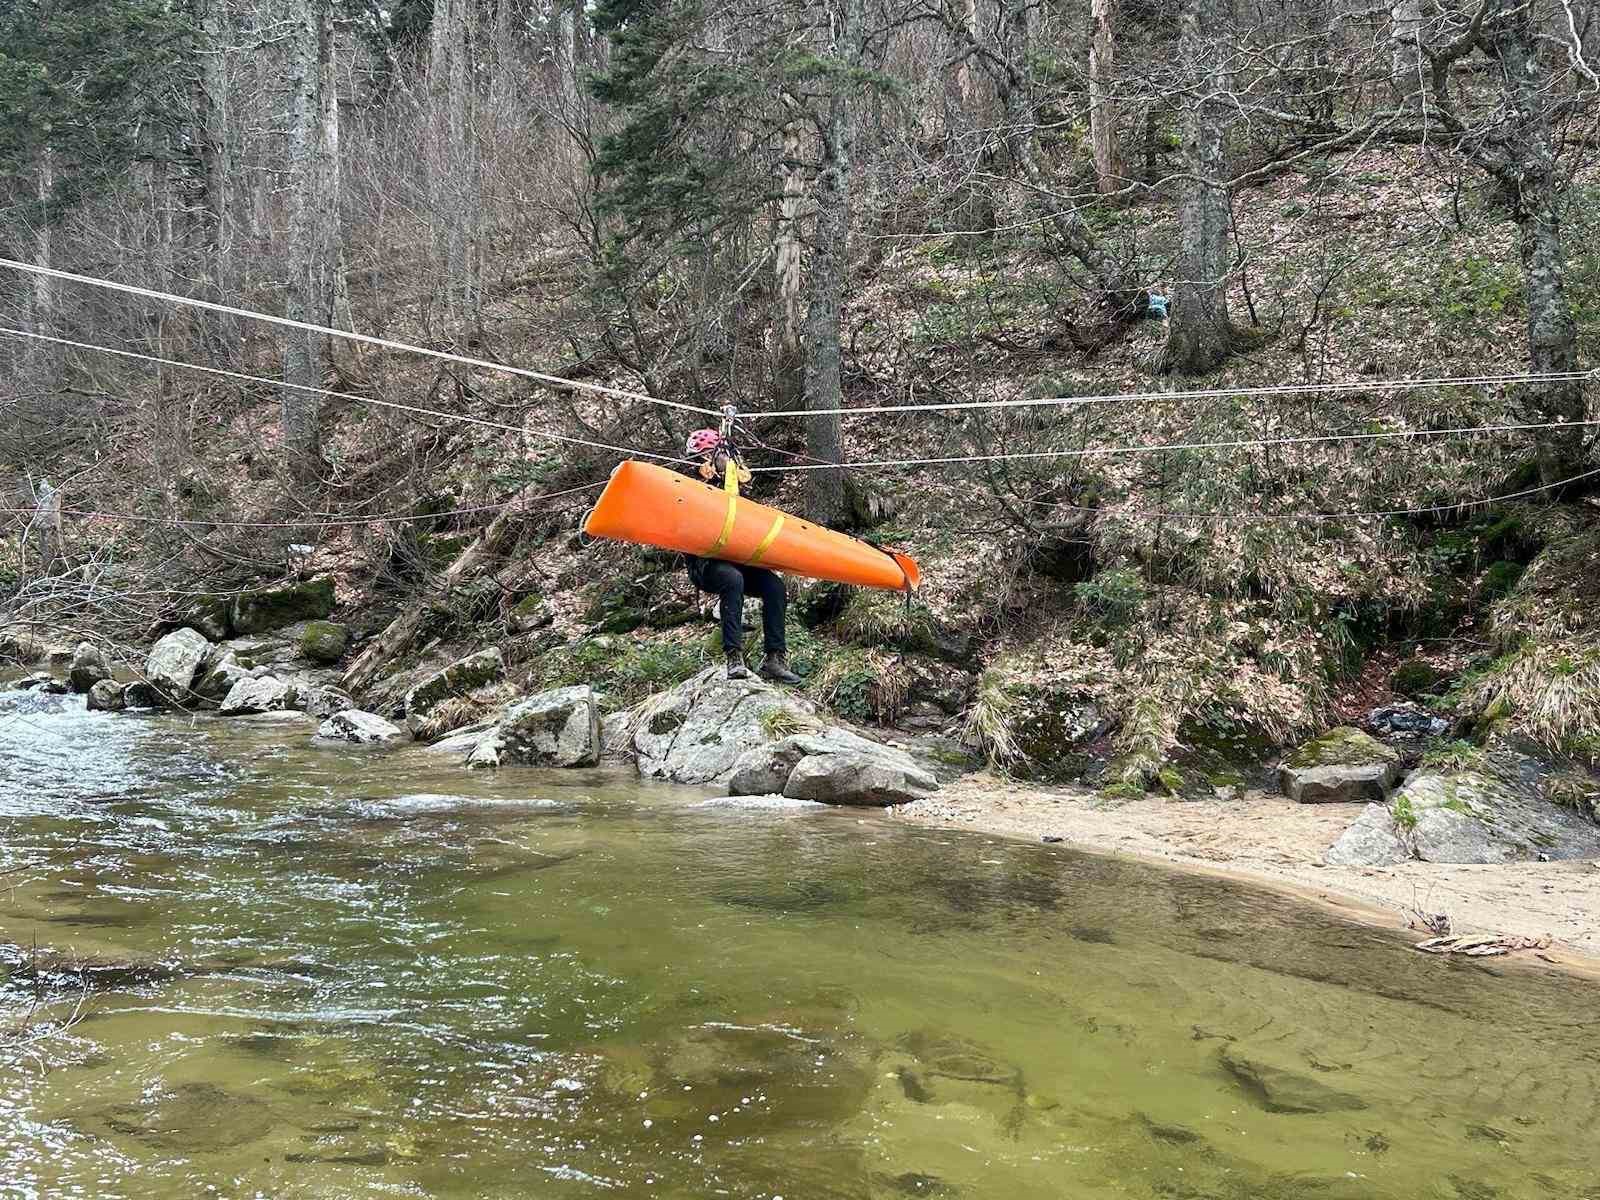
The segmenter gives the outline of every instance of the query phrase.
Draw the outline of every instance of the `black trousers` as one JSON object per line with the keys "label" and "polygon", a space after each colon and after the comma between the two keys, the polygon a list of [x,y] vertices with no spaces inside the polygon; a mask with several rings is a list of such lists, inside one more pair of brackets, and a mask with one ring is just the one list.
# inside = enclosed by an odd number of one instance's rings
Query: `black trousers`
{"label": "black trousers", "polygon": [[761,600],[763,609],[763,640],[765,654],[782,655],[787,653],[785,633],[786,593],[782,577],[767,569],[718,560],[690,559],[689,570],[690,578],[700,590],[719,597],[722,642],[725,651],[740,651],[743,644],[743,602],[746,594],[753,594]]}

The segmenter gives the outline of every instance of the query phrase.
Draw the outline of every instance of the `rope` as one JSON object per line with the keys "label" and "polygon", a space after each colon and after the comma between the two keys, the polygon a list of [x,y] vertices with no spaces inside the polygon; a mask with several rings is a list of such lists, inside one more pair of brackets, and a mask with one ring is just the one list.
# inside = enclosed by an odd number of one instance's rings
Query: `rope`
{"label": "rope", "polygon": [[1016,452],[1003,454],[872,460],[841,464],[804,464],[750,468],[762,472],[879,468],[1036,459],[1072,458],[1214,449],[1223,449],[1378,440],[1581,427],[1600,425],[1600,419],[1586,419],[1581,421],[1529,423],[1460,427],[1442,429],[1389,431],[1360,434],[1313,435],[1263,439],[1240,439],[1221,441],[1097,447],[1073,450]]}
{"label": "rope", "polygon": [[1522,383],[1550,383],[1600,379],[1600,368],[1588,371],[1529,373],[1366,381],[1355,381],[1232,388],[1197,389],[1162,392],[1124,392],[1111,394],[893,405],[878,405],[849,408],[787,409],[741,414],[741,419],[873,414],[1107,404],[1138,402],[1165,402],[1213,398],[1242,398],[1292,396],[1313,393],[1332,393],[1437,388],[1495,386]]}
{"label": "rope", "polygon": [[466,366],[520,376],[551,386],[655,404],[680,410],[716,416],[722,415],[715,410],[603,385],[571,380],[523,368],[317,324],[85,275],[77,274],[1,257],[0,266],[15,271],[244,318],[322,335],[420,355]]}
{"label": "rope", "polygon": [[625,446],[618,446],[463,414],[459,414],[302,384],[296,384],[221,368],[186,362],[140,352],[98,345],[0,325],[0,334],[33,339],[114,356],[159,364],[277,388],[287,388],[351,402],[395,410],[417,415],[470,424],[623,454],[655,459],[673,464],[690,461]]}

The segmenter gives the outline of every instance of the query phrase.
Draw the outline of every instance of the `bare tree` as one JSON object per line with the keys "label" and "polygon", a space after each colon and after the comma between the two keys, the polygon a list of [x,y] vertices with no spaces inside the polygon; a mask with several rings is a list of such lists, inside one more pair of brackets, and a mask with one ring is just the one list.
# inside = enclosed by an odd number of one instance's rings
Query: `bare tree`
{"label": "bare tree", "polygon": [[1089,55],[1089,116],[1098,190],[1104,195],[1115,193],[1123,186],[1124,169],[1118,139],[1118,111],[1114,65],[1115,45],[1116,0],[1091,0],[1091,33]]}
{"label": "bare tree", "polygon": [[[294,34],[291,45],[289,155],[291,186],[286,313],[291,319],[321,325],[332,323],[340,235],[338,138],[339,108],[334,82],[334,32],[331,0],[293,0]],[[303,482],[316,479],[321,472],[320,411],[317,394],[301,389],[322,387],[326,344],[326,335],[293,330],[286,337],[281,417],[286,464],[292,477]]]}

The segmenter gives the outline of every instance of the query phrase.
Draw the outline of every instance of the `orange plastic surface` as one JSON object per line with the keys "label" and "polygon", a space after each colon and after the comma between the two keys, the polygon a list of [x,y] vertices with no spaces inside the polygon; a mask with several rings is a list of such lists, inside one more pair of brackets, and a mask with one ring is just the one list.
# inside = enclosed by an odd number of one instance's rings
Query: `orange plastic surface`
{"label": "orange plastic surface", "polygon": [[[855,585],[901,591],[916,589],[920,581],[919,567],[910,556],[891,553],[740,496],[734,502],[734,519],[725,542],[719,544],[727,519],[730,495],[724,490],[660,467],[629,460],[618,465],[583,528],[587,534],[739,563],[753,562],[780,572]],[[773,526],[781,518],[783,523],[773,536]]]}

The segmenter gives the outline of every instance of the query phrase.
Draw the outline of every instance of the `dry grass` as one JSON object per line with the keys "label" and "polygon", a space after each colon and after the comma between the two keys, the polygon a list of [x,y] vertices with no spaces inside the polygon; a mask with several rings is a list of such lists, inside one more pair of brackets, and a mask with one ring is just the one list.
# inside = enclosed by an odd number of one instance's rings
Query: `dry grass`
{"label": "dry grass", "polygon": [[980,678],[975,698],[965,715],[959,737],[961,743],[982,753],[991,769],[1003,772],[1014,770],[1028,761],[1017,738],[1016,724],[1020,715],[1020,701],[1007,687],[1007,680],[996,665],[985,671]]}

